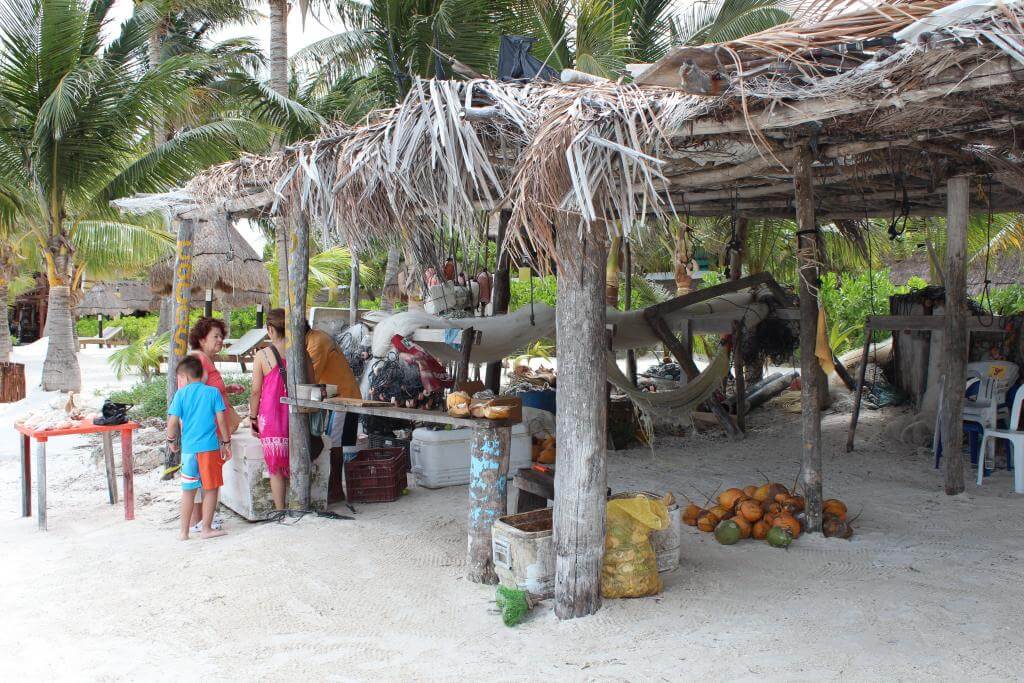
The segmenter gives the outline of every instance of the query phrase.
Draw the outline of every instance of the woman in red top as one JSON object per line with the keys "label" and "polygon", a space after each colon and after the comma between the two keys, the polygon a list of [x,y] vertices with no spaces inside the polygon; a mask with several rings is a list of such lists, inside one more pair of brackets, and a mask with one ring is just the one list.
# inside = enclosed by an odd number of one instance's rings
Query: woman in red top
{"label": "woman in red top", "polygon": [[[228,407],[226,415],[230,432],[234,432],[242,420],[228,400],[228,395],[242,393],[245,388],[238,384],[226,385],[214,361],[223,349],[226,327],[223,321],[218,319],[201,317],[192,328],[189,335],[190,355],[197,357],[203,366],[202,382],[218,389],[226,406]],[[222,441],[230,435],[221,435]]]}

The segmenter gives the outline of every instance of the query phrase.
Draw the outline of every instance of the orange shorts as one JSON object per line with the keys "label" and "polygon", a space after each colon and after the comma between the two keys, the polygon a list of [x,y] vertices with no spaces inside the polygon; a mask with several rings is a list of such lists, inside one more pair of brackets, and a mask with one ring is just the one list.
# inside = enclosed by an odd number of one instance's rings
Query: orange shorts
{"label": "orange shorts", "polygon": [[196,455],[198,461],[200,478],[202,489],[207,490],[211,490],[223,486],[223,462],[222,455],[220,450],[199,452]]}

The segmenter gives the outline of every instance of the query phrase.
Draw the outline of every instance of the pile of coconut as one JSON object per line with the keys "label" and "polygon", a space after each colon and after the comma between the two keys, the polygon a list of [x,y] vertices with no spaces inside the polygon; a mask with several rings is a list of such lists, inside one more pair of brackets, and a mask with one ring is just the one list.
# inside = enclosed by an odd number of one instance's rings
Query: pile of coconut
{"label": "pile of coconut", "polygon": [[[703,508],[691,502],[683,513],[683,522],[704,532],[713,533],[720,544],[731,545],[746,537],[765,541],[773,547],[787,547],[800,535],[805,521],[804,513],[806,502],[803,496],[792,494],[784,484],[770,482],[760,486],[752,485],[741,488],[729,488],[714,498],[709,498]],[[847,518],[847,506],[838,499],[830,499],[823,502],[823,532],[826,537],[852,538],[853,528]]]}

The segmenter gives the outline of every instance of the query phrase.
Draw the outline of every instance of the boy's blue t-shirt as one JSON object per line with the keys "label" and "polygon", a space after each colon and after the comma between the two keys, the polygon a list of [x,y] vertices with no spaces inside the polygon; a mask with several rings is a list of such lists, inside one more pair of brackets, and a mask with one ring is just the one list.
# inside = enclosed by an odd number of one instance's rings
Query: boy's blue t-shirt
{"label": "boy's blue t-shirt", "polygon": [[226,409],[219,390],[200,382],[192,382],[177,390],[167,413],[180,417],[182,422],[181,435],[181,452],[186,453],[194,453],[219,450],[219,441],[216,429],[216,413]]}

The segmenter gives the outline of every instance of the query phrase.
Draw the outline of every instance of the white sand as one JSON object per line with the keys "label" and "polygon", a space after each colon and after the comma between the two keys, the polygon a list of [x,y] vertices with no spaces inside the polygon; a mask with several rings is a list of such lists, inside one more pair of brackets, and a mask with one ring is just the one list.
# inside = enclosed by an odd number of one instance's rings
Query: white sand
{"label": "white sand", "polygon": [[[800,537],[787,553],[750,540],[729,548],[690,528],[684,529],[681,568],[666,578],[664,595],[647,599],[608,601],[597,616],[559,624],[545,603],[525,625],[508,630],[492,610],[493,588],[469,584],[464,578],[467,489],[417,490],[394,504],[361,505],[355,522],[308,518],[291,525],[252,525],[227,514],[229,537],[208,541],[175,541],[177,486],[150,475],[136,477],[137,520],[125,523],[122,508],[107,505],[104,479],[76,437],[50,441],[49,533],[20,516],[18,455],[11,423],[26,405],[0,406],[0,631],[4,679],[191,679],[205,675],[227,680],[418,679],[666,679],[755,680],[1019,678],[1023,658],[1024,538],[1020,532],[1024,497],[1013,496],[1011,477],[1003,471],[959,497],[946,497],[927,453],[885,445],[878,435],[886,414],[865,412],[859,452],[843,454],[847,415],[828,414],[824,422],[826,495],[844,498],[854,512],[864,506],[853,541]],[[757,468],[788,484],[797,472],[800,427],[795,416],[761,410],[752,414],[753,432],[742,444],[715,437],[663,440],[654,451],[641,449],[610,454],[609,479],[613,489],[672,489],[678,494],[758,481]],[[83,352],[83,375],[89,388],[113,383],[101,350]],[[30,385],[39,382],[40,350],[17,350],[16,360],[27,362]],[[34,389],[27,403],[39,404],[47,399]]]}

